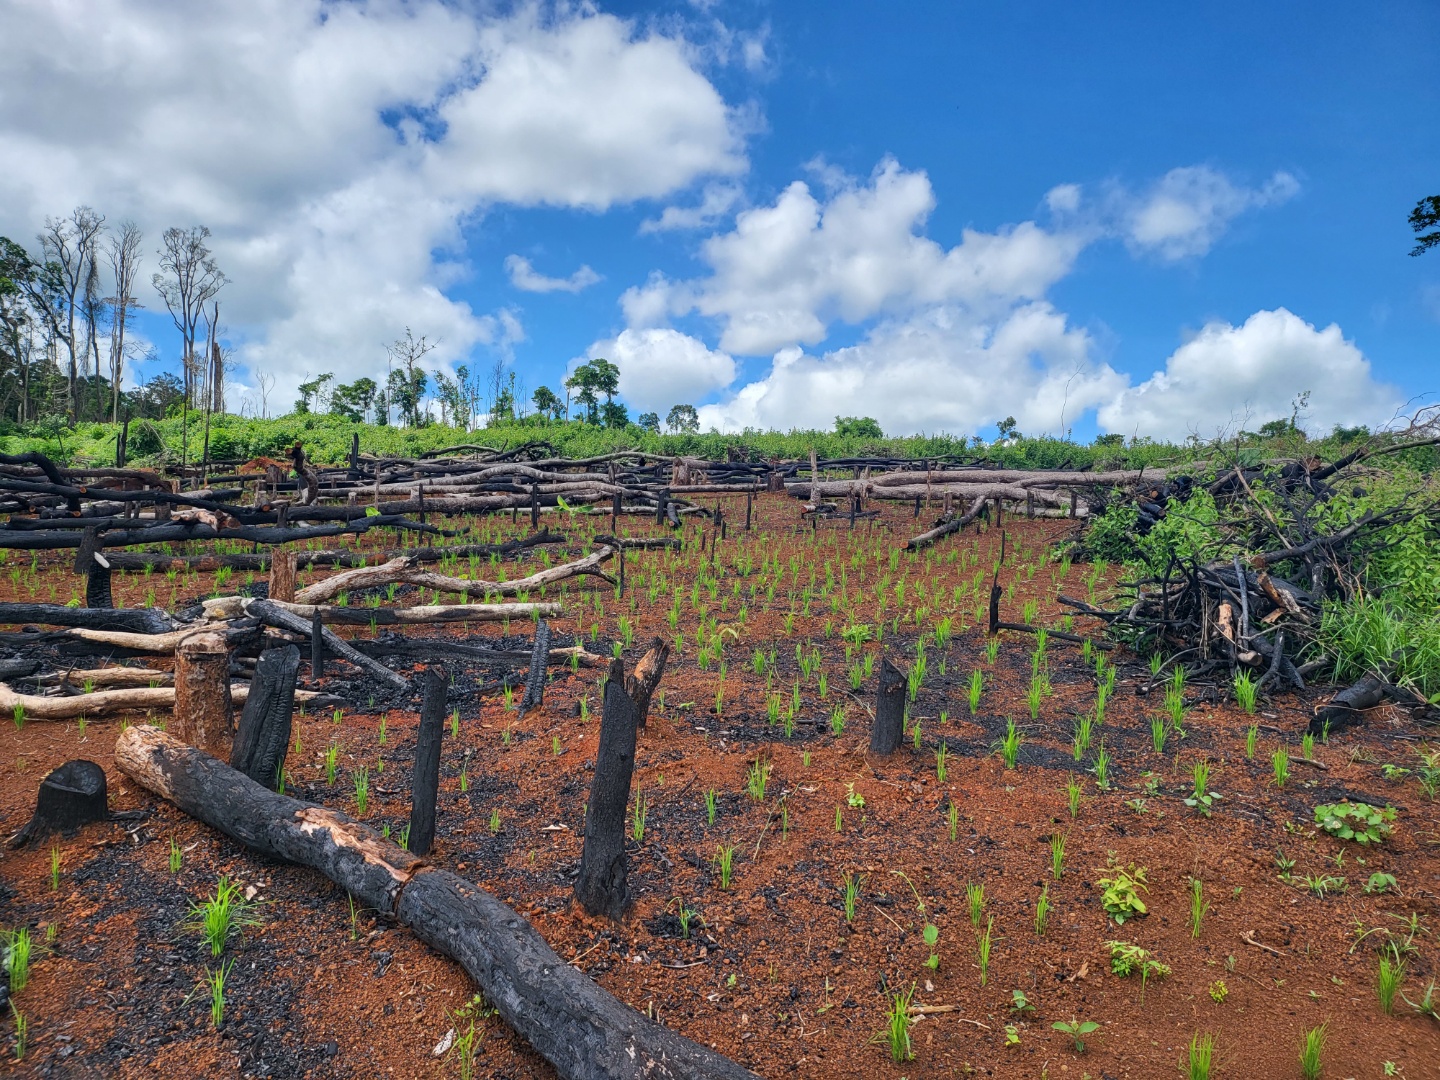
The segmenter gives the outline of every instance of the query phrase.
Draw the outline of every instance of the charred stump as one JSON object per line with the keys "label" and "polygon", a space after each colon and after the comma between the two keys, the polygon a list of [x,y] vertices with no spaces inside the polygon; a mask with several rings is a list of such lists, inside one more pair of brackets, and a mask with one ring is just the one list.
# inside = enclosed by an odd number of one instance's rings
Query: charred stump
{"label": "charred stump", "polygon": [[651,700],[663,676],[670,649],[669,644],[657,635],[652,641],[651,647],[635,666],[631,675],[626,679],[625,686],[626,693],[634,701],[638,714],[637,724],[641,728],[646,727]]}
{"label": "charred stump", "polygon": [[629,901],[625,835],[626,816],[635,757],[639,710],[624,688],[625,676],[623,661],[613,660],[605,688],[598,753],[586,812],[584,841],[578,878],[573,889],[586,912],[619,920]]}
{"label": "charred stump", "polygon": [[875,715],[870,748],[872,752],[883,755],[889,755],[898,749],[903,742],[906,680],[904,674],[887,658],[883,659],[880,668]]}
{"label": "charred stump", "polygon": [[537,621],[524,692],[518,710],[521,719],[529,709],[543,704],[544,691],[551,640],[550,629],[546,620],[542,619]]}
{"label": "charred stump", "polygon": [[82,759],[66,762],[48,774],[40,784],[35,812],[29,822],[9,840],[9,846],[17,847],[54,832],[72,833],[87,824],[108,819],[107,785],[104,770],[96,763]]}
{"label": "charred stump", "polygon": [[417,856],[429,854],[435,835],[441,748],[446,711],[448,675],[443,667],[435,666],[427,669],[423,678],[423,694],[412,781],[412,807],[407,844],[407,849]]}
{"label": "charred stump", "polygon": [[230,759],[231,766],[252,780],[272,790],[276,790],[289,746],[292,727],[296,683],[300,660],[299,648],[292,646],[264,651],[259,658],[239,722]]}

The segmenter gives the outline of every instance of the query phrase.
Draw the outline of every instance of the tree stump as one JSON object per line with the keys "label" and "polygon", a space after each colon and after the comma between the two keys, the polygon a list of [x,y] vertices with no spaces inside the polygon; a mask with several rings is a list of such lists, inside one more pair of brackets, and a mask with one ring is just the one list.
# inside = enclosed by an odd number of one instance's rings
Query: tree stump
{"label": "tree stump", "polygon": [[622,660],[613,660],[605,688],[599,744],[586,814],[584,842],[579,873],[573,891],[587,913],[620,919],[628,902],[628,875],[625,848],[625,824],[634,764],[639,710],[624,689],[625,674]]}
{"label": "tree stump", "polygon": [[182,741],[223,760],[229,760],[233,735],[233,715],[229,679],[229,649],[224,634],[205,630],[185,638],[176,649],[175,674],[176,691],[175,702],[176,736]]}
{"label": "tree stump", "polygon": [[288,752],[292,727],[295,691],[300,659],[299,649],[293,645],[264,651],[259,658],[240,719],[229,761],[231,766],[256,782],[274,791],[278,788],[278,780]]}
{"label": "tree stump", "polygon": [[872,729],[871,752],[883,755],[889,755],[899,748],[904,739],[904,725],[906,680],[904,674],[886,657],[881,662],[874,724]]}
{"label": "tree stump", "polygon": [[542,619],[537,622],[524,692],[519,707],[519,717],[523,718],[528,709],[543,704],[544,689],[551,641],[550,629],[546,620]]}
{"label": "tree stump", "polygon": [[285,602],[294,602],[296,587],[297,555],[293,550],[275,549],[271,556],[268,598]]}
{"label": "tree stump", "polygon": [[448,676],[444,668],[436,666],[427,669],[423,678],[423,694],[412,781],[412,810],[409,827],[407,849],[414,855],[423,856],[430,852],[435,832],[441,747],[446,709]]}
{"label": "tree stump", "polygon": [[662,678],[670,650],[669,644],[657,635],[652,641],[651,647],[636,665],[625,683],[626,692],[635,704],[638,715],[637,723],[640,728],[646,727],[651,700]]}
{"label": "tree stump", "polygon": [[72,833],[84,825],[109,818],[105,772],[97,763],[83,759],[66,762],[48,774],[40,784],[35,813],[28,823],[9,840],[9,846],[17,847],[55,831]]}

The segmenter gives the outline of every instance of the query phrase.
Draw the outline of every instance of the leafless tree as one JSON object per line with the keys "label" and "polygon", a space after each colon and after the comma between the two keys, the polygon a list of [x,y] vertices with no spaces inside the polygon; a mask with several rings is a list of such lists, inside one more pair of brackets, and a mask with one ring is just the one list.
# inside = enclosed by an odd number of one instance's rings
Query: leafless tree
{"label": "leafless tree", "polygon": [[218,322],[219,302],[213,302],[211,310],[204,315],[206,323],[206,347],[205,354],[208,359],[202,394],[206,399],[206,408],[214,412],[224,412],[224,353],[220,344],[220,337],[223,331]]}
{"label": "leafless tree", "polygon": [[268,419],[268,395],[274,387],[276,382],[276,376],[270,373],[262,372],[255,374],[255,379],[260,396],[262,418]]}
{"label": "leafless tree", "polygon": [[126,330],[134,309],[141,306],[134,294],[141,255],[142,232],[133,221],[121,222],[118,233],[110,234],[106,252],[114,284],[114,294],[109,299],[111,313],[110,346],[110,373],[112,396],[111,409],[113,422],[118,423],[118,408],[124,371]]}
{"label": "leafless tree", "polygon": [[228,280],[215,263],[205,242],[210,236],[210,230],[202,225],[183,230],[173,226],[163,233],[161,255],[161,271],[152,275],[152,283],[163,299],[175,325],[182,335],[183,383],[187,408],[196,406],[200,361],[196,355],[197,330],[206,306]]}
{"label": "leafless tree", "polygon": [[104,217],[89,207],[80,205],[68,218],[47,218],[39,239],[46,261],[54,264],[58,280],[59,302],[56,310],[46,312],[54,337],[66,347],[68,359],[67,388],[67,413],[72,422],[77,416],[78,355],[76,330],[77,300],[92,269],[98,238],[104,226]]}

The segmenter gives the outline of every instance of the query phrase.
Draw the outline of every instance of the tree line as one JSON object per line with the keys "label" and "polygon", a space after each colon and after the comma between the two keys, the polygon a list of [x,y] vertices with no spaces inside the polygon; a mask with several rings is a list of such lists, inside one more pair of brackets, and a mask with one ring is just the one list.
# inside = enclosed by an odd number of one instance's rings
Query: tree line
{"label": "tree line", "polygon": [[178,403],[219,412],[224,410],[224,377],[227,355],[222,343],[218,295],[228,281],[208,247],[209,229],[201,226],[167,228],[156,251],[158,267],[148,281],[181,335],[181,376],[164,374],[124,391],[126,364],[155,358],[128,335],[137,311],[145,305],[139,295],[144,258],[144,235],[133,221],[111,227],[102,213],[82,205],[65,217],[48,217],[31,247],[0,235],[0,417],[22,425],[47,416],[61,416],[71,424],[84,420],[119,420],[122,415],[161,416]]}

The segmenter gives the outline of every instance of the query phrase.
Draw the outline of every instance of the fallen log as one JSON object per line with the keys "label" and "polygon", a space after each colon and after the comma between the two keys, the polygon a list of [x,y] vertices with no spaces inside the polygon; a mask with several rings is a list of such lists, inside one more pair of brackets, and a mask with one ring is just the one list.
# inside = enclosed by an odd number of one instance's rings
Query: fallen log
{"label": "fallen log", "polygon": [[154,727],[136,726],[119,735],[114,760],[124,776],[262,855],[317,869],[362,904],[407,927],[438,952],[458,960],[506,1022],[568,1080],[755,1080],[754,1075],[726,1058],[640,1015],[556,955],[524,918],[476,886],[447,871],[435,869],[344,814],[271,792],[207,755],[183,746]]}
{"label": "fallen log", "polygon": [[[349,644],[367,655],[376,657],[395,655],[431,658],[438,656],[451,656],[484,662],[525,663],[532,659],[534,651],[517,649],[494,649],[439,639],[384,638],[374,641],[353,640]],[[606,667],[610,658],[588,652],[582,645],[562,648],[550,648],[547,652],[547,663],[554,666],[569,665],[573,661],[584,667]]]}
{"label": "fallen log", "polygon": [[412,557],[405,556],[377,566],[346,571],[301,589],[293,596],[296,604],[323,604],[344,592],[401,583],[439,591],[483,597],[492,595],[509,596],[530,592],[555,582],[582,575],[595,575],[614,582],[597,568],[614,554],[614,549],[602,546],[592,553],[578,560],[544,569],[524,578],[501,582],[459,578],[438,574],[415,567]]}
{"label": "fallen log", "polygon": [[[563,612],[559,602],[532,602],[507,604],[427,605],[398,608],[347,607],[324,605],[288,604],[277,601],[264,601],[307,621],[318,611],[324,623],[350,625],[399,625],[502,620],[538,617],[557,617]],[[257,599],[244,597],[222,597],[202,601],[206,619],[217,620],[231,619],[248,612]],[[304,632],[309,637],[308,625]]]}
{"label": "fallen log", "polygon": [[154,608],[140,609],[87,608],[47,604],[0,603],[0,624],[38,624],[67,627],[82,627],[100,630],[146,634],[160,634],[177,628],[177,622],[165,613]]}
{"label": "fallen log", "polygon": [[[174,672],[145,668],[121,667],[107,667],[92,669],[71,669],[35,678],[36,685],[47,686],[64,686],[80,689],[88,684],[92,688],[126,688],[174,685]],[[12,678],[0,672],[0,679]]]}
{"label": "fallen log", "polygon": [[[439,562],[449,558],[463,559],[517,554],[531,547],[567,543],[564,534],[543,531],[531,536],[499,544],[441,546],[367,553],[341,549],[295,552],[300,570],[328,567],[361,567],[373,564],[377,558],[386,561],[406,555],[419,563]],[[271,567],[270,553],[204,554],[183,556],[160,553],[116,553],[105,555],[114,569],[163,571],[170,568],[210,570],[222,568],[251,572],[267,572]]]}
{"label": "fallen log", "polygon": [[[0,683],[0,713],[10,714],[19,706],[26,720],[69,720],[83,717],[87,719],[139,711],[170,711],[175,707],[175,687],[136,688],[102,691],[65,697],[50,697],[17,693],[8,684]],[[295,701],[303,703],[321,703],[334,700],[332,695],[314,691],[296,690]],[[242,705],[247,701],[250,690],[249,683],[230,683],[231,702]]]}
{"label": "fallen log", "polygon": [[[276,601],[246,599],[243,613],[259,618],[266,625],[298,634],[310,636],[314,630],[309,620],[317,613],[313,608],[305,617],[291,610],[299,605],[286,605]],[[322,627],[324,646],[334,654],[346,660],[381,681],[401,690],[408,689],[408,681],[390,669],[356,650],[332,632]]]}

